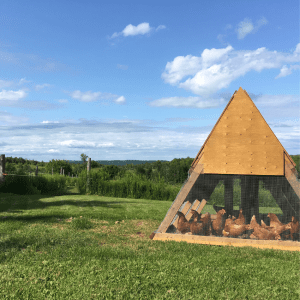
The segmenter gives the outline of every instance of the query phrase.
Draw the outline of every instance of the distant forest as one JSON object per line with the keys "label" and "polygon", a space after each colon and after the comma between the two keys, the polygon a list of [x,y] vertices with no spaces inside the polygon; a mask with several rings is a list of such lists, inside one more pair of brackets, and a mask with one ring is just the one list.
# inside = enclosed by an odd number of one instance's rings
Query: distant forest
{"label": "distant forest", "polygon": [[[109,180],[114,180],[123,177],[128,171],[133,172],[145,180],[157,181],[157,180],[162,179],[167,183],[175,185],[177,184],[181,184],[187,179],[188,173],[194,158],[187,157],[178,159],[176,158],[171,161],[137,160],[119,160],[95,161],[91,160],[91,168],[97,171],[101,171],[108,175]],[[16,174],[19,172],[30,174],[35,172],[37,165],[39,174],[52,174],[52,167],[53,169],[53,174],[60,174],[61,167],[64,171],[64,174],[78,176],[82,171],[86,170],[88,156],[84,154],[81,154],[81,160],[52,160],[49,162],[39,162],[35,160],[29,160],[21,158],[5,157],[6,162],[5,173],[10,174]],[[290,155],[296,164],[296,169],[298,173],[298,179],[300,176],[300,155]]]}

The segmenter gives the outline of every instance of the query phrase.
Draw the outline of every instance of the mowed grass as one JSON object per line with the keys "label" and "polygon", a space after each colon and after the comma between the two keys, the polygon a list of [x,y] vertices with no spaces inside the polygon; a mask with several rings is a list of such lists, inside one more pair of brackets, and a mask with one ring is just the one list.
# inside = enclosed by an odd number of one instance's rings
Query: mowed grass
{"label": "mowed grass", "polygon": [[[243,248],[189,244],[182,242],[167,242],[149,240],[150,234],[158,228],[172,203],[168,201],[159,201],[112,198],[89,195],[44,196],[38,195],[24,196],[1,193],[0,198],[0,299],[300,299],[300,253],[276,250],[263,250],[249,247]],[[206,205],[204,212],[216,213],[211,206]],[[267,211],[276,212],[276,208],[263,208]]]}

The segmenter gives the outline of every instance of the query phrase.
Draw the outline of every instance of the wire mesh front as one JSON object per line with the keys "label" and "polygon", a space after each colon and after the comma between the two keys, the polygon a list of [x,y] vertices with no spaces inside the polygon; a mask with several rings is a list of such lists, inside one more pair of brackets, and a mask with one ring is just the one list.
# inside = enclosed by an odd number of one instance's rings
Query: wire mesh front
{"label": "wire mesh front", "polygon": [[181,206],[172,221],[166,232],[171,233],[239,238],[263,240],[285,240],[300,241],[299,236],[299,198],[287,180],[284,176],[227,175],[205,174],[201,174],[198,178]]}

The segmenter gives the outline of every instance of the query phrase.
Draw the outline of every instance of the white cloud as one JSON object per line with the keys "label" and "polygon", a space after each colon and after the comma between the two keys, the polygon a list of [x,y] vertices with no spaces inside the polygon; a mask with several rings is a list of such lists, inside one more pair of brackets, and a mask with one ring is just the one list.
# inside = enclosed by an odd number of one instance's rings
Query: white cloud
{"label": "white cloud", "polygon": [[27,123],[28,125],[29,119],[30,118],[19,116],[14,116],[13,114],[6,112],[0,111],[0,126],[11,126],[15,125],[17,126],[22,124],[22,125]]}
{"label": "white cloud", "polygon": [[164,25],[159,25],[156,29],[156,31],[158,31],[166,28],[166,26]]}
{"label": "white cloud", "polygon": [[[205,49],[202,53],[200,57],[189,55],[175,57],[173,61],[166,64],[165,70],[161,77],[165,82],[185,89],[198,95],[207,96],[214,93],[223,88],[227,88],[231,82],[251,71],[261,72],[265,69],[277,69],[282,68],[285,64],[290,63],[300,62],[300,42],[293,54],[274,51],[270,51],[263,47],[256,50],[235,50],[230,46],[223,49]],[[190,76],[191,77],[180,83],[183,78]],[[293,66],[288,70],[299,68]],[[282,72],[287,75],[287,70]]]}
{"label": "white cloud", "polygon": [[43,124],[54,123],[59,123],[59,121],[42,121],[41,123]]}
{"label": "white cloud", "polygon": [[251,32],[254,33],[263,25],[265,25],[269,22],[263,17],[257,21],[255,28],[254,26],[251,20],[252,19],[246,18],[238,24],[237,28],[236,30],[238,35],[238,39],[242,39]]}
{"label": "white cloud", "polygon": [[114,102],[119,104],[124,103],[125,103],[126,100],[124,96],[122,96],[120,97],[115,100],[114,101]]}
{"label": "white cloud", "polygon": [[190,96],[192,97],[171,97],[158,99],[153,101],[149,103],[150,106],[161,107],[182,107],[197,108],[204,109],[208,108],[219,107],[220,105],[225,103],[225,101],[222,97],[218,100],[207,100],[200,97],[194,97]]}
{"label": "white cloud", "polygon": [[0,93],[0,100],[10,100],[15,101],[23,98],[27,96],[27,95],[24,90],[12,91],[11,89],[10,91],[2,90]]}
{"label": "white cloud", "polygon": [[294,70],[298,70],[300,69],[300,65],[292,65],[289,67],[288,67],[285,65],[281,68],[280,73],[280,74],[275,77],[275,79],[282,78],[280,77],[285,77],[291,74],[292,74],[293,69]]}
{"label": "white cloud", "polygon": [[41,85],[37,85],[36,84],[35,89],[38,91],[46,87],[50,87],[51,85],[46,83]]}
{"label": "white cloud", "polygon": [[[111,39],[115,38],[121,35],[125,36],[123,37],[139,35],[144,35],[148,33],[155,28],[150,27],[149,23],[143,22],[145,23],[140,23],[139,25],[135,26],[131,24],[127,25],[123,30],[122,32],[115,32],[111,37]],[[159,25],[156,29],[156,31],[167,28],[163,25]]]}
{"label": "white cloud", "polygon": [[78,90],[74,91],[75,92],[70,93],[70,96],[75,99],[85,102],[91,102],[104,99],[113,101],[118,104],[124,103],[126,99],[125,98],[124,96],[120,96],[109,93],[93,92],[89,91],[84,93]]}
{"label": "white cloud", "polygon": [[69,95],[73,98],[84,102],[90,102],[95,101],[100,99],[101,93],[102,92],[95,92],[93,93],[89,91],[84,93],[78,90],[77,90],[73,92]]}
{"label": "white cloud", "polygon": [[142,35],[147,33],[151,30],[150,29],[149,23],[142,23],[136,26],[134,26],[131,24],[127,25],[123,31],[123,35],[126,37],[127,36],[133,36],[137,35],[142,34]]}
{"label": "white cloud", "polygon": [[15,84],[14,83],[13,81],[1,80],[0,81],[0,88],[9,87],[10,87]]}
{"label": "white cloud", "polygon": [[238,39],[242,39],[254,29],[254,27],[251,21],[251,20],[246,18],[243,22],[242,20],[238,25],[237,31],[238,35]]}

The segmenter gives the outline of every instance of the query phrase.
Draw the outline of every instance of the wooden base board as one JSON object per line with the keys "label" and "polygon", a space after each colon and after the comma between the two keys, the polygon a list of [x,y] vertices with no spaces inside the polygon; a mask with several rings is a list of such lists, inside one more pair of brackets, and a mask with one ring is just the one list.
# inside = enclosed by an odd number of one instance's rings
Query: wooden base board
{"label": "wooden base board", "polygon": [[296,241],[264,240],[241,239],[237,238],[232,238],[209,236],[201,236],[186,234],[181,234],[159,233],[154,233],[149,237],[154,239],[152,240],[169,241],[174,241],[192,243],[212,245],[232,246],[237,247],[254,247],[264,249],[274,249],[292,251],[300,251],[300,242]]}

